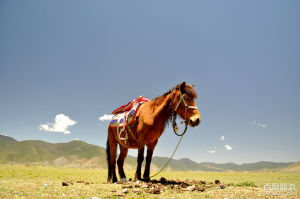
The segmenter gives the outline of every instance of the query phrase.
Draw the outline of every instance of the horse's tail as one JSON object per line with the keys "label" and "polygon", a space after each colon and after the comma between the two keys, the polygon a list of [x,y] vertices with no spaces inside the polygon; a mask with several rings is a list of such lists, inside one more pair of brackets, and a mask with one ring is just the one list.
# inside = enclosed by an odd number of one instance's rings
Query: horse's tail
{"label": "horse's tail", "polygon": [[108,182],[111,178],[111,168],[110,164],[111,166],[110,161],[111,161],[110,150],[109,140],[107,137],[106,150],[106,157],[107,161],[108,175]]}

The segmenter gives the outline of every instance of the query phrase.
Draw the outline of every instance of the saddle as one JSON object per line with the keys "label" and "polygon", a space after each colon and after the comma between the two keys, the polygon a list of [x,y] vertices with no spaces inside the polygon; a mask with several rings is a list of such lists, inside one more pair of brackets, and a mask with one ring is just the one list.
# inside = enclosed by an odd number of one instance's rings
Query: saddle
{"label": "saddle", "polygon": [[118,139],[121,140],[119,141],[124,140],[126,144],[127,146],[128,144],[128,134],[127,129],[131,133],[134,138],[136,139],[131,130],[131,127],[136,123],[137,119],[137,113],[142,104],[146,102],[151,101],[143,96],[139,96],[139,97],[135,99],[124,105],[123,105],[116,109],[112,112],[113,116],[109,124],[111,128],[117,128]]}

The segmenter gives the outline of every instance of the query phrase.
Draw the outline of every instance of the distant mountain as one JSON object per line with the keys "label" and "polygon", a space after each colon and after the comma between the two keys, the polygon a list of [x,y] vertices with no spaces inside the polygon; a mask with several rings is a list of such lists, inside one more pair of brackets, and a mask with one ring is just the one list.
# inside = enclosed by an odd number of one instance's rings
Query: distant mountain
{"label": "distant mountain", "polygon": [[[230,163],[220,164],[208,162],[197,163],[187,158],[182,158],[184,159],[174,160],[174,159],[170,161],[169,166],[167,167],[169,170],[173,170],[190,171],[188,170],[197,171],[213,171],[217,172],[226,171],[255,171],[269,169],[267,170],[274,169],[278,169],[287,167],[294,163],[274,162],[270,162],[264,161],[253,163],[248,163],[240,164]],[[159,167],[163,166],[163,165],[168,159],[169,158],[157,157],[153,157],[153,163],[154,163]]]}
{"label": "distant mountain", "polygon": [[[222,171],[215,168],[213,168],[208,165],[202,164],[203,163],[198,163],[187,158],[183,158],[178,160],[172,159],[167,167],[168,170],[187,171]],[[160,168],[167,162],[169,158],[167,157],[160,157],[154,156],[152,162]]]}
{"label": "distant mountain", "polygon": [[[82,141],[73,141],[65,143],[57,143],[53,144],[38,140],[17,141],[9,136],[0,135],[0,163],[36,164],[43,165],[48,165],[72,167],[91,168],[106,168],[106,156],[104,148],[86,143]],[[254,163],[237,164],[233,163],[218,164],[209,162],[198,163],[187,158],[183,158],[178,160],[172,159],[166,169],[166,170],[189,171],[253,171],[275,169],[282,169],[292,165],[294,163],[287,163],[265,162],[265,161]],[[161,168],[169,158],[165,157],[153,157],[151,168],[153,170],[157,170]],[[136,169],[136,158],[128,155],[125,162],[125,169],[132,170]]]}
{"label": "distant mountain", "polygon": [[66,143],[59,143],[53,144],[42,141],[36,140],[31,140],[16,142],[11,142],[3,140],[0,140],[0,163],[30,163],[52,165],[59,166],[82,167],[100,167],[104,167],[105,163],[105,151],[103,148],[93,145],[88,144],[82,141],[73,141]]}
{"label": "distant mountain", "polygon": [[282,172],[295,172],[299,173],[300,171],[300,162],[295,162],[297,163],[292,164],[287,167],[280,170]]}
{"label": "distant mountain", "polygon": [[15,142],[18,141],[13,138],[3,134],[0,134],[0,140],[4,140],[12,142]]}
{"label": "distant mountain", "polygon": [[288,166],[292,164],[291,162],[289,163],[279,162],[275,162],[259,161],[261,162],[251,163],[238,164],[232,163],[219,164],[208,162],[198,163],[204,167],[214,168],[220,171],[254,171],[266,169],[274,169],[283,168]]}

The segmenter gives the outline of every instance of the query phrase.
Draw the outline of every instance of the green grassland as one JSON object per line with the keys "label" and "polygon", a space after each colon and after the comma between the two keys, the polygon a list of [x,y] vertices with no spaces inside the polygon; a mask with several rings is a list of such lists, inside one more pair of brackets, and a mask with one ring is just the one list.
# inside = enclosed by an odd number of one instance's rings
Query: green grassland
{"label": "green grassland", "polygon": [[[94,197],[101,198],[117,198],[116,192],[123,190],[120,184],[106,184],[107,171],[104,169],[89,169],[71,168],[47,166],[34,166],[16,165],[0,164],[0,198],[90,198]],[[192,191],[194,192],[167,189],[160,194],[150,194],[142,190],[140,194],[136,194],[130,191],[122,197],[125,198],[223,198],[299,198],[300,177],[300,173],[259,172],[197,172],[172,171],[168,172],[163,172],[155,177],[158,179],[163,176],[168,179],[178,179],[183,180],[187,179],[204,180],[208,182],[213,182],[217,179],[228,186],[224,189],[219,189],[215,188],[207,189],[203,192]],[[291,183],[296,185],[296,190],[291,194],[271,195],[267,195],[263,188],[265,183]],[[62,186],[62,181],[71,180],[74,185]],[[134,171],[127,171],[127,178],[134,177]],[[78,181],[88,182],[90,184],[80,183],[75,183]],[[253,188],[253,183],[257,186]]]}

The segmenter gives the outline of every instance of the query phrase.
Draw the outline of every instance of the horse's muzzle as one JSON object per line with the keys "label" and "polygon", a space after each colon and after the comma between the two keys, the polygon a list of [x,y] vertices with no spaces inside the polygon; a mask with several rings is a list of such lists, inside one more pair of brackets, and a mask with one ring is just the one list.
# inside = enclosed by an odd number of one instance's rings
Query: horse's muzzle
{"label": "horse's muzzle", "polygon": [[200,115],[196,115],[192,116],[189,120],[189,125],[192,127],[198,126],[200,124],[201,120]]}

